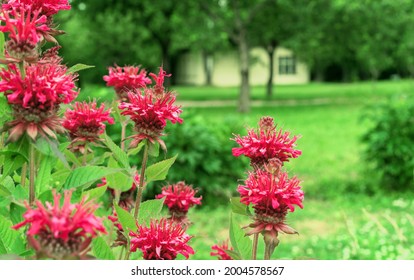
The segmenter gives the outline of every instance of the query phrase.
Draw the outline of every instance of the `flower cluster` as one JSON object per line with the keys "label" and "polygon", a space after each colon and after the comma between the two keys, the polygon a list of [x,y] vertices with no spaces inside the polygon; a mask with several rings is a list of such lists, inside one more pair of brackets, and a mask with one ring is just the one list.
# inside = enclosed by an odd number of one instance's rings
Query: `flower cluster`
{"label": "flower cluster", "polygon": [[171,219],[175,221],[183,224],[188,226],[187,213],[190,207],[201,204],[202,197],[195,197],[198,191],[193,189],[191,185],[186,185],[186,182],[181,181],[176,184],[169,185],[162,188],[162,193],[156,196],[157,199],[165,198],[164,204],[169,208]]}
{"label": "flower cluster", "polygon": [[74,150],[78,150],[83,154],[85,151],[85,145],[88,143],[94,143],[99,141],[99,135],[103,134],[105,130],[105,126],[104,122],[108,122],[110,124],[114,124],[114,120],[110,116],[110,109],[105,112],[105,104],[102,103],[100,107],[97,106],[96,101],[91,102],[76,102],[73,107],[73,110],[70,109],[65,112],[65,117],[63,123],[63,127],[68,130],[72,141],[71,145]]}
{"label": "flower cluster", "polygon": [[232,151],[234,156],[238,156],[243,155],[250,158],[252,167],[259,168],[265,165],[271,159],[276,158],[283,162],[287,161],[291,158],[295,158],[301,155],[301,151],[295,149],[296,144],[295,143],[298,138],[297,135],[290,139],[290,133],[281,130],[277,130],[276,126],[274,125],[273,118],[267,117],[263,117],[259,123],[259,130],[257,131],[252,129],[248,131],[248,135],[243,137],[237,136],[233,139],[241,146],[232,149]]}
{"label": "flower cluster", "polygon": [[152,220],[149,227],[142,225],[138,225],[138,229],[137,232],[130,232],[131,240],[131,244],[130,251],[135,252],[138,248],[142,251],[144,260],[172,260],[176,259],[177,255],[181,254],[188,259],[190,254],[194,254],[194,250],[187,244],[191,238],[190,236],[186,234],[184,230],[180,225],[165,219],[159,220]]}
{"label": "flower cluster", "polygon": [[11,64],[0,71],[0,91],[4,93],[7,98],[8,102],[13,107],[14,120],[7,125],[10,127],[9,135],[9,139],[14,141],[21,137],[25,131],[32,139],[36,139],[37,135],[56,137],[54,132],[64,132],[57,115],[60,104],[67,104],[74,100],[78,94],[78,90],[75,90],[75,86],[76,74],[68,74],[65,66],[53,64],[38,64],[28,65],[24,67],[24,75],[15,64]]}
{"label": "flower cluster", "polygon": [[[233,248],[228,246],[228,242],[224,242],[221,244],[217,244],[212,246],[211,249],[213,250],[210,254],[211,256],[215,256],[220,260],[233,260],[233,258],[232,257],[228,255],[228,251],[233,251]],[[215,251],[217,252],[214,252]]]}
{"label": "flower cluster", "polygon": [[161,147],[166,150],[164,142],[160,139],[167,124],[167,120],[174,124],[179,123],[181,124],[183,120],[179,116],[182,111],[179,106],[175,105],[176,96],[171,92],[165,91],[163,85],[165,72],[161,67],[158,75],[151,75],[156,81],[156,85],[152,88],[146,88],[142,90],[137,90],[128,92],[128,101],[120,103],[119,107],[122,111],[121,115],[129,116],[135,124],[135,129],[136,133],[132,138],[131,147],[137,146],[142,140],[147,139],[152,143],[159,142]]}
{"label": "flower cluster", "polygon": [[54,193],[54,205],[47,203],[44,205],[39,201],[36,202],[38,208],[33,208],[26,204],[27,212],[23,215],[24,221],[14,226],[15,230],[29,224],[29,229],[27,233],[31,246],[35,249],[39,256],[57,259],[82,258],[87,253],[89,245],[93,237],[97,236],[98,232],[107,233],[100,218],[97,218],[93,213],[99,206],[91,202],[86,202],[85,198],[79,204],[71,204],[71,191],[66,191],[64,197],[64,201],[61,208],[60,203],[61,195]]}
{"label": "flower cluster", "polygon": [[245,181],[244,185],[239,185],[237,189],[240,195],[240,202],[248,205],[252,205],[255,213],[253,222],[248,227],[252,228],[247,235],[262,233],[266,246],[267,257],[269,257],[279,242],[277,238],[279,232],[290,234],[298,233],[286,224],[286,216],[288,212],[293,212],[296,206],[303,208],[304,193],[300,185],[300,181],[295,177],[289,179],[288,174],[282,170],[283,164],[291,158],[295,158],[301,155],[301,151],[294,148],[297,137],[289,138],[289,133],[281,130],[277,130],[272,117],[264,117],[259,121],[259,131],[249,130],[248,135],[244,137],[236,136],[235,140],[241,147],[233,148],[233,155],[237,156],[244,155],[250,158],[254,171],[248,173],[248,177]]}
{"label": "flower cluster", "polygon": [[143,88],[152,83],[151,79],[147,77],[147,72],[139,67],[129,66],[122,67],[117,66],[113,67],[109,67],[109,75],[106,75],[102,78],[107,82],[107,86],[114,87],[115,91],[118,96],[119,100],[124,101],[128,101],[128,92]]}
{"label": "flower cluster", "polygon": [[26,9],[30,9],[34,11],[40,11],[42,15],[48,16],[48,17],[58,13],[61,10],[69,10],[71,7],[68,2],[68,0],[8,0],[6,4],[3,5],[3,8],[7,10],[13,8],[22,7]]}

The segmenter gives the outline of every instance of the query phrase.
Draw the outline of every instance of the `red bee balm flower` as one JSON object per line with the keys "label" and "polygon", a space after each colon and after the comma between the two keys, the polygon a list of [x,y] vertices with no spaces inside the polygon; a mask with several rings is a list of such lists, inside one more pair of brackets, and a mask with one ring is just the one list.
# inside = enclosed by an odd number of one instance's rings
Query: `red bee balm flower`
{"label": "red bee balm flower", "polygon": [[[122,115],[130,116],[131,120],[134,121],[137,134],[133,136],[134,139],[131,144],[131,148],[137,146],[140,141],[147,139],[152,143],[158,141],[163,149],[166,149],[164,142],[159,137],[163,135],[163,131],[169,119],[174,124],[178,122],[181,124],[183,120],[179,116],[182,112],[179,106],[174,105],[177,96],[170,92],[165,92],[161,95],[158,91],[160,87],[157,81],[157,88],[152,89],[146,88],[143,95],[138,89],[137,91],[128,93],[129,102],[122,102],[118,107],[123,110]],[[165,72],[161,68],[158,77],[165,76]]]}
{"label": "red bee balm flower", "polygon": [[228,242],[224,242],[220,245],[214,245],[210,248],[214,251],[215,250],[218,252],[211,252],[210,255],[213,256],[217,256],[219,260],[233,260],[233,258],[229,256],[227,252],[225,251],[233,251],[233,248],[229,248],[228,246]]}
{"label": "red bee balm flower", "polygon": [[66,66],[51,64],[39,64],[26,66],[25,71],[26,73],[24,79],[14,63],[6,69],[0,70],[0,92],[4,92],[9,104],[13,106],[14,120],[7,125],[9,128],[9,140],[14,141],[18,139],[26,132],[32,139],[36,139],[37,135],[56,137],[55,132],[63,132],[57,112],[61,103],[67,104],[76,98],[78,91],[74,90],[75,86],[74,82],[78,74],[68,74]]}
{"label": "red bee balm flower", "polygon": [[113,67],[109,67],[109,75],[104,76],[103,79],[107,82],[107,86],[111,86],[114,87],[119,99],[123,101],[127,101],[128,99],[127,93],[130,91],[146,87],[147,84],[151,84],[151,79],[147,77],[147,72],[144,70],[140,70],[139,67],[128,66],[122,67],[117,66]]}
{"label": "red bee balm flower", "polygon": [[149,228],[138,224],[138,232],[130,232],[131,240],[131,245],[130,249],[132,253],[139,249],[143,252],[143,258],[147,260],[172,260],[176,259],[177,255],[181,254],[188,259],[190,254],[194,254],[194,250],[187,244],[191,237],[185,233],[184,229],[180,225],[164,219],[158,220],[152,220]]}
{"label": "red bee balm flower", "polygon": [[290,233],[297,233],[284,223],[288,211],[294,212],[294,204],[303,209],[303,204],[304,194],[299,185],[300,181],[295,177],[289,179],[287,173],[281,173],[276,175],[262,170],[257,170],[256,173],[250,173],[248,178],[245,182],[245,185],[239,185],[238,190],[241,196],[241,202],[247,205],[252,204],[255,211],[255,223],[249,226],[255,228],[248,234],[258,233],[264,231],[270,231]]}
{"label": "red bee balm flower", "polygon": [[92,202],[88,202],[84,199],[78,204],[71,204],[71,191],[66,191],[64,197],[64,201],[62,207],[60,207],[60,201],[61,195],[54,193],[54,205],[47,202],[44,206],[40,201],[36,201],[37,209],[33,209],[26,202],[27,212],[23,215],[24,221],[12,227],[18,229],[29,224],[29,229],[27,233],[29,241],[32,246],[39,254],[43,254],[47,257],[57,259],[61,259],[77,257],[82,258],[86,253],[92,238],[97,236],[98,232],[107,233],[102,223],[101,219],[97,218],[93,213],[99,206]]}
{"label": "red bee balm flower", "polygon": [[110,109],[105,112],[105,106],[102,102],[101,107],[97,107],[96,101],[88,103],[86,102],[76,102],[72,110],[66,110],[65,117],[63,123],[63,127],[69,131],[73,147],[84,148],[85,143],[92,143],[99,140],[99,135],[103,134],[105,130],[105,126],[104,122],[108,122],[110,124],[114,124],[114,120],[110,116]]}
{"label": "red bee balm flower", "polygon": [[201,205],[201,201],[202,197],[195,198],[195,196],[198,191],[193,189],[191,185],[187,185],[182,181],[175,184],[166,186],[162,188],[162,193],[156,196],[157,199],[161,199],[165,197],[164,204],[168,206],[171,215],[173,220],[180,222],[185,218],[189,208],[195,205]]}
{"label": "red bee balm flower", "polygon": [[283,162],[287,161],[291,158],[295,158],[301,155],[301,151],[293,149],[296,145],[295,143],[298,137],[289,138],[289,132],[284,132],[281,130],[277,130],[273,122],[273,118],[265,117],[260,119],[258,132],[255,132],[253,129],[248,131],[248,135],[243,137],[237,136],[234,140],[241,146],[232,149],[233,155],[236,156],[244,155],[251,159],[251,165],[255,167],[260,167],[268,163],[271,158],[276,158]]}
{"label": "red bee balm flower", "polygon": [[16,59],[16,61],[25,60],[32,62],[37,60],[39,53],[37,47],[38,43],[43,40],[43,34],[49,31],[50,29],[46,24],[47,19],[45,15],[40,15],[38,11],[31,13],[31,9],[27,11],[22,7],[18,8],[13,8],[10,10],[4,10],[0,15],[0,20],[5,22],[5,26],[0,26],[0,32],[9,33],[9,39],[6,43],[5,47],[9,55],[12,59]]}
{"label": "red bee balm flower", "polygon": [[34,11],[40,10],[42,15],[51,16],[57,13],[61,10],[70,10],[71,6],[69,5],[68,0],[7,0],[7,4],[3,4],[3,9],[8,9],[12,7],[24,7],[25,9],[30,8]]}

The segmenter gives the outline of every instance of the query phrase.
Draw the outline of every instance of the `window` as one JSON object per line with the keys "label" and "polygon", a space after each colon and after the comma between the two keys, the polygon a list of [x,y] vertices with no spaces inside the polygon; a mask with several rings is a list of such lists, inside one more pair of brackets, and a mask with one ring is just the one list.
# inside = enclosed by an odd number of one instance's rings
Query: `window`
{"label": "window", "polygon": [[284,57],[279,57],[279,75],[287,75],[296,74],[296,61],[295,57],[289,56],[282,56]]}

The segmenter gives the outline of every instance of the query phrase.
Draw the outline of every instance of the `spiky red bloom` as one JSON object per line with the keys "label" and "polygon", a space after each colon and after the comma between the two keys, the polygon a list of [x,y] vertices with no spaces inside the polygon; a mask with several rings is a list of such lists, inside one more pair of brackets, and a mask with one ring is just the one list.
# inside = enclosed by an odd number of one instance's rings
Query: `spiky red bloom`
{"label": "spiky red bloom", "polygon": [[99,135],[103,134],[106,126],[104,122],[108,122],[110,124],[114,124],[114,120],[110,116],[110,109],[105,112],[105,104],[102,103],[100,107],[97,107],[96,101],[91,102],[76,102],[73,107],[73,110],[70,109],[66,111],[63,123],[63,127],[68,130],[71,138],[73,147],[83,146],[87,143],[93,143],[99,141]]}
{"label": "spiky red bloom", "polygon": [[194,254],[194,250],[187,244],[191,237],[185,233],[185,230],[180,225],[164,219],[159,220],[152,220],[149,228],[142,225],[138,225],[138,232],[130,232],[131,240],[131,245],[130,249],[132,253],[139,249],[143,252],[143,258],[147,260],[172,260],[176,259],[177,255],[181,254],[188,259],[190,254]]}
{"label": "spiky red bloom", "polygon": [[304,193],[300,186],[300,181],[295,177],[289,179],[287,173],[281,173],[276,175],[262,170],[258,170],[254,173],[250,173],[248,178],[245,182],[245,185],[239,185],[238,190],[241,196],[241,202],[247,205],[252,204],[255,211],[255,222],[249,226],[255,229],[248,234],[258,233],[264,231],[272,231],[290,233],[296,233],[293,229],[286,225],[285,221],[288,211],[293,212],[296,205],[303,209]]}
{"label": "spiky red bloom", "polygon": [[[234,259],[230,256],[228,254],[226,251],[232,251],[233,249],[231,246],[229,249],[228,242],[226,241],[221,244],[217,244],[212,246],[211,248],[213,251],[209,254],[212,256],[217,256],[219,260],[232,260]],[[215,249],[218,252],[214,252]]]}
{"label": "spiky red bloom", "polygon": [[174,124],[178,122],[181,124],[183,120],[179,116],[182,112],[179,106],[173,105],[177,98],[172,92],[168,92],[159,93],[160,86],[159,82],[163,81],[163,77],[166,76],[164,71],[161,69],[159,74],[154,76],[159,78],[156,84],[158,88],[147,88],[142,92],[138,90],[128,93],[128,101],[120,103],[119,108],[123,110],[122,115],[129,116],[134,123],[137,134],[133,136],[132,147],[136,146],[142,140],[147,139],[153,143],[157,140],[165,151],[165,144],[159,137],[163,135],[163,131],[167,124],[167,120],[170,120]]}
{"label": "spiky red bloom", "polygon": [[61,10],[70,10],[71,6],[69,5],[68,0],[8,0],[6,4],[3,4],[3,8],[7,10],[14,7],[22,7],[26,9],[30,8],[31,10],[36,11],[40,11],[42,15],[48,16],[48,17],[53,15],[57,13]]}
{"label": "spiky red bloom", "polygon": [[126,101],[128,98],[127,93],[130,91],[143,88],[152,83],[151,79],[147,77],[147,72],[143,69],[138,68],[140,67],[128,66],[120,67],[116,66],[114,67],[109,67],[109,75],[106,75],[102,78],[107,82],[107,86],[115,87],[114,88],[120,100]]}
{"label": "spiky red bloom", "polygon": [[176,184],[169,185],[162,188],[162,193],[156,196],[157,199],[165,198],[164,204],[170,209],[170,212],[174,213],[176,212],[185,214],[188,212],[189,208],[195,205],[201,205],[202,197],[195,197],[198,191],[193,189],[191,185],[186,185],[184,181],[181,181]]}
{"label": "spiky red bloom", "polygon": [[238,156],[243,155],[250,158],[252,166],[260,167],[268,163],[270,159],[276,158],[283,162],[287,161],[291,158],[295,158],[301,155],[301,151],[295,149],[296,144],[295,143],[298,138],[297,135],[290,139],[290,133],[277,129],[273,122],[273,118],[265,117],[259,121],[259,129],[257,132],[252,129],[248,131],[248,135],[243,137],[237,135],[233,140],[237,142],[240,146],[232,149],[233,155]]}
{"label": "spiky red bloom", "polygon": [[0,31],[9,34],[9,40],[7,41],[5,46],[8,54],[12,59],[16,59],[17,61],[24,60],[31,62],[37,60],[39,53],[37,47],[39,42],[43,40],[44,36],[43,35],[51,29],[46,25],[47,19],[45,15],[40,15],[39,11],[35,11],[27,10],[22,7],[19,8],[13,8],[9,10],[5,10],[0,15],[0,20],[5,22],[5,26],[0,26]]}
{"label": "spiky red bloom", "polygon": [[76,98],[78,92],[75,88],[75,81],[78,74],[68,74],[66,66],[51,64],[40,64],[30,65],[25,67],[26,77],[22,78],[20,71],[14,64],[0,71],[0,92],[4,92],[9,104],[11,104],[14,112],[14,120],[8,124],[9,130],[9,140],[15,141],[19,138],[26,132],[32,139],[36,139],[37,135],[56,137],[54,132],[63,132],[57,113],[61,103],[67,104]]}
{"label": "spiky red bloom", "polygon": [[61,207],[60,202],[61,195],[54,193],[54,205],[48,202],[44,206],[40,201],[36,201],[37,208],[33,208],[26,203],[27,212],[23,215],[24,221],[12,227],[18,229],[29,224],[29,229],[27,233],[31,244],[37,252],[46,254],[47,257],[59,259],[71,257],[82,257],[87,250],[92,238],[97,236],[98,232],[107,233],[100,218],[96,217],[93,213],[99,206],[90,201],[88,203],[84,198],[79,204],[71,204],[70,200],[72,192],[66,191],[64,195],[64,201]]}

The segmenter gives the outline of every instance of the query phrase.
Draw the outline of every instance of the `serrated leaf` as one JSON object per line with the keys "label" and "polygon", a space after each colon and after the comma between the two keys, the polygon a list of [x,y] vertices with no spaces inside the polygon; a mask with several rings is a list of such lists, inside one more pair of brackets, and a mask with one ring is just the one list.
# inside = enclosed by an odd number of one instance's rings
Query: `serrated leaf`
{"label": "serrated leaf", "polygon": [[128,169],[130,169],[130,166],[128,156],[119,146],[114,143],[110,137],[106,134],[103,135],[105,136],[103,136],[105,140],[104,142],[107,147],[112,151],[113,155],[113,156],[119,163],[121,167]]}
{"label": "serrated leaf", "polygon": [[22,242],[23,242],[18,231],[12,229],[12,222],[4,217],[0,215],[0,241],[3,245],[7,252],[8,253],[15,253],[12,249],[15,245],[15,241]]}
{"label": "serrated leaf", "polygon": [[119,206],[118,205],[114,205],[114,207],[118,217],[118,219],[123,228],[126,235],[128,235],[128,232],[129,230],[136,231],[137,229],[136,221],[134,217],[128,212]]}
{"label": "serrated leaf", "polygon": [[152,165],[147,168],[145,174],[146,178],[146,182],[148,183],[152,181],[164,180],[166,177],[171,166],[172,166],[176,159],[178,155],[177,155],[173,157],[172,158],[161,161]]}
{"label": "serrated leaf", "polygon": [[83,166],[75,169],[67,179],[64,185],[64,189],[76,188],[81,187],[85,187],[89,186],[93,183],[109,175],[121,171],[118,169],[110,168],[98,166]]}
{"label": "serrated leaf", "polygon": [[249,237],[245,235],[244,231],[243,231],[235,220],[235,218],[237,214],[231,214],[230,223],[230,240],[235,252],[239,253],[242,258],[246,260],[251,259],[252,253],[252,242]]}
{"label": "serrated leaf", "polygon": [[111,249],[102,237],[97,237],[92,240],[92,250],[96,258],[100,260],[115,260],[115,257]]}
{"label": "serrated leaf", "polygon": [[[121,171],[110,175],[106,176],[107,183],[111,188],[122,191],[126,191],[130,189],[132,186],[133,181],[132,176],[128,174],[128,175]],[[108,161],[108,167],[113,168],[119,168],[119,165],[117,161],[112,157],[110,157]]]}
{"label": "serrated leaf", "polygon": [[82,197],[86,196],[88,197],[87,200],[92,200],[92,199],[96,200],[102,196],[106,191],[107,190],[107,186],[102,186],[104,187],[98,187],[85,191],[82,193]]}
{"label": "serrated leaf", "polygon": [[89,68],[94,68],[95,66],[83,64],[78,64],[74,65],[67,70],[67,73],[73,73],[78,72],[82,70],[91,69]]}
{"label": "serrated leaf", "polygon": [[38,196],[42,193],[48,190],[52,187],[50,183],[52,167],[52,161],[56,161],[52,159],[54,158],[47,156],[42,159],[36,178],[36,180],[35,184],[37,196]]}
{"label": "serrated leaf", "polygon": [[138,154],[142,149],[144,147],[145,143],[143,140],[142,142],[141,142],[137,145],[138,146],[134,148],[129,150],[128,151],[127,155],[129,156]]}
{"label": "serrated leaf", "polygon": [[151,218],[152,219],[156,219],[160,216],[164,201],[164,199],[154,199],[152,200],[148,200],[142,203],[141,203],[139,211],[138,223],[140,224],[144,224],[148,226],[149,226]]}
{"label": "serrated leaf", "polygon": [[240,197],[232,197],[230,200],[231,204],[232,212],[238,214],[246,216],[251,216],[250,210],[249,210],[248,206],[240,202]]}

